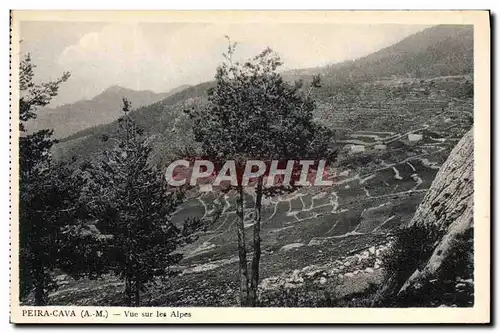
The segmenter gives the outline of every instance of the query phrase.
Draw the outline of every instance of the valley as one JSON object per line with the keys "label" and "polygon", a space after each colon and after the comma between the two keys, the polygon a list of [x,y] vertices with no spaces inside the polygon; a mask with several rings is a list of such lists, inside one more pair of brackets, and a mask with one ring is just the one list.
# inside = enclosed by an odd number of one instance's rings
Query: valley
{"label": "valley", "polygon": [[[362,292],[379,283],[385,275],[381,257],[396,228],[410,221],[440,168],[456,144],[473,125],[474,113],[472,62],[472,29],[467,27],[440,26],[425,30],[390,47],[356,60],[324,67],[285,72],[282,76],[290,81],[298,79],[308,82],[314,74],[321,74],[321,86],[313,92],[315,104],[314,120],[335,131],[334,146],[338,156],[329,167],[328,176],[334,183],[331,187],[302,187],[291,194],[263,198],[261,227],[260,294],[267,307],[280,301],[279,294],[307,287],[307,292],[339,298]],[[144,306],[238,306],[239,288],[235,193],[204,192],[195,190],[189,192],[187,198],[172,217],[173,222],[179,225],[189,217],[210,223],[208,229],[197,234],[196,241],[180,249],[184,259],[171,269],[172,274],[158,279],[141,297]],[[153,157],[150,163],[163,171],[172,160],[186,152],[196,155],[201,149],[193,134],[193,123],[186,109],[201,110],[207,101],[207,90],[213,87],[213,81],[186,88],[133,110],[130,114],[150,138],[153,145]],[[124,283],[115,277],[107,275],[96,280],[85,279],[75,280],[63,274],[57,274],[58,289],[49,294],[50,305],[123,305]],[[64,138],[53,148],[53,156],[58,162],[72,163],[77,167],[86,161],[93,160],[113,144],[104,138],[118,128],[118,121],[109,118],[109,122],[87,127]],[[244,221],[249,261],[254,251],[250,245],[253,234],[254,189],[245,187]],[[447,53],[449,49],[456,50],[456,57]]]}
{"label": "valley", "polygon": [[[340,153],[329,171],[329,177],[335,184],[328,188],[304,188],[285,196],[265,198],[263,202],[261,235],[262,243],[261,276],[264,286],[261,293],[272,293],[281,288],[293,288],[305,282],[292,283],[299,271],[305,270],[301,276],[310,271],[340,271],[330,267],[333,262],[347,260],[353,255],[357,256],[372,247],[386,244],[393,229],[410,220],[442,164],[455,144],[470,127],[469,116],[473,112],[471,99],[440,96],[438,102],[426,96],[418,96],[412,99],[393,99],[391,105],[366,107],[342,106],[325,118],[325,104],[319,106],[318,117],[343,133],[337,142]],[[180,223],[189,217],[210,221],[218,210],[221,214],[206,232],[200,234],[198,240],[182,249],[184,258],[178,267],[171,268],[180,272],[149,290],[144,298],[152,306],[174,305],[179,306],[236,306],[238,293],[235,196],[230,193],[194,192],[173,217],[173,222]],[[65,279],[67,284],[51,295],[52,304],[119,304],[123,283],[108,277],[97,281],[75,282]],[[371,283],[378,283],[383,275],[379,262],[372,261],[369,265],[356,269],[353,264],[339,279],[339,273],[322,275],[313,281],[314,285],[322,290],[336,290],[343,296],[347,290],[338,286],[348,286],[349,293],[361,292]],[[248,240],[252,237],[253,206],[254,194],[251,187],[245,190],[246,200],[245,221]],[[359,129],[348,131],[351,119],[358,119]],[[96,300],[92,291],[99,288],[102,299]],[[81,283],[90,286],[83,289]]]}

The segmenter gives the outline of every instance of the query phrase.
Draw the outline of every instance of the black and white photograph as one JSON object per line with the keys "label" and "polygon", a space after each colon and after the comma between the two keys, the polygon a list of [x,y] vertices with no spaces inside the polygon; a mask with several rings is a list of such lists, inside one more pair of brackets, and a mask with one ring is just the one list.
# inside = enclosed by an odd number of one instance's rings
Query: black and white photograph
{"label": "black and white photograph", "polygon": [[376,318],[388,322],[425,321],[416,314],[421,310],[436,315],[430,322],[489,322],[489,156],[477,154],[489,150],[489,14],[486,10],[410,16],[411,12],[334,13],[238,12],[200,12],[194,13],[156,12],[72,13],[13,11],[11,15],[11,114],[13,175],[11,225],[11,292],[16,322],[142,322],[167,323],[194,322],[235,322],[217,311],[242,311],[241,318],[256,308],[269,317],[248,317],[250,322],[316,321],[298,316],[280,320],[281,311],[318,311],[318,322],[371,322],[357,310],[408,309],[408,318]]}

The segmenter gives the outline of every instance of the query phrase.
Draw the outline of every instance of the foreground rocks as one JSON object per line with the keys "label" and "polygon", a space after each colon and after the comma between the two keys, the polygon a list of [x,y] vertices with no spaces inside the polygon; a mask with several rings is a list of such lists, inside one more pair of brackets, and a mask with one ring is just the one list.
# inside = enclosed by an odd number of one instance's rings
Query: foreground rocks
{"label": "foreground rocks", "polygon": [[396,305],[403,304],[410,306],[472,306],[474,293],[473,270],[473,243],[474,239],[473,202],[474,185],[473,160],[474,149],[472,128],[459,142],[441,168],[413,218],[407,226],[408,230],[431,230],[436,236],[423,241],[422,245],[429,248],[428,253],[410,272],[403,280],[395,271],[386,280],[379,292],[375,303],[390,300]]}
{"label": "foreground rocks", "polygon": [[361,274],[372,274],[382,269],[382,258],[387,250],[388,244],[379,244],[356,252],[349,256],[343,257],[325,265],[311,265],[275,276],[263,279],[259,287],[262,291],[277,290],[281,288],[289,289],[301,287],[306,283],[311,283],[321,285],[336,283],[334,284],[342,283],[342,279],[349,279]]}

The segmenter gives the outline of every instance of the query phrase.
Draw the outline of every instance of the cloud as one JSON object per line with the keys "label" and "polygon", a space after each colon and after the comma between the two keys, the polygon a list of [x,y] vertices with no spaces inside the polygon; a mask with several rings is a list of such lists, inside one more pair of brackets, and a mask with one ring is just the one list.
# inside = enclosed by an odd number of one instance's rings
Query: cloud
{"label": "cloud", "polygon": [[93,32],[85,35],[75,44],[68,47],[64,50],[59,58],[59,63],[63,68],[67,68],[77,77],[93,78],[95,82],[124,81],[130,85],[129,79],[141,73],[141,68],[148,59],[155,61],[153,58],[148,45],[144,40],[141,29],[138,25],[128,24],[113,24],[105,27],[99,32]]}
{"label": "cloud", "polygon": [[72,76],[86,82],[94,82],[95,86],[103,89],[111,85],[118,84],[134,89],[148,89],[156,91],[166,91],[182,84],[193,84],[212,79],[217,65],[222,59],[222,55],[227,46],[224,35],[230,35],[231,39],[238,42],[237,55],[242,58],[247,58],[255,55],[267,46],[271,47],[281,55],[285,63],[285,68],[297,68],[318,66],[362,56],[394,43],[408,35],[424,28],[423,26],[366,25],[274,24],[219,24],[187,23],[171,24],[149,23],[116,23],[107,25],[99,31],[85,34],[73,45],[66,47],[58,59],[60,66],[72,72]]}

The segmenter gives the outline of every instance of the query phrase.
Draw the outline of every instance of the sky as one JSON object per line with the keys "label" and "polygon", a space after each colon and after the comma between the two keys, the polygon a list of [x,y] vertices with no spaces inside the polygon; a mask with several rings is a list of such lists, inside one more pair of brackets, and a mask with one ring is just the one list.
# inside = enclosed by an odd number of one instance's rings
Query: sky
{"label": "sky", "polygon": [[183,23],[49,22],[26,21],[21,23],[21,53],[30,53],[36,68],[37,81],[54,80],[65,71],[71,72],[71,79],[60,88],[59,95],[52,101],[51,107],[93,97],[111,86],[116,85],[136,90],[151,90],[155,92],[166,92],[181,85],[202,83],[213,79],[216,67],[223,59],[222,55],[227,49],[226,34],[238,44],[235,57],[241,59],[252,57],[269,46],[280,55],[284,63],[282,70],[322,66],[361,57],[393,44],[408,36],[429,27],[422,25],[380,24],[374,25],[318,24],[243,24]]}

